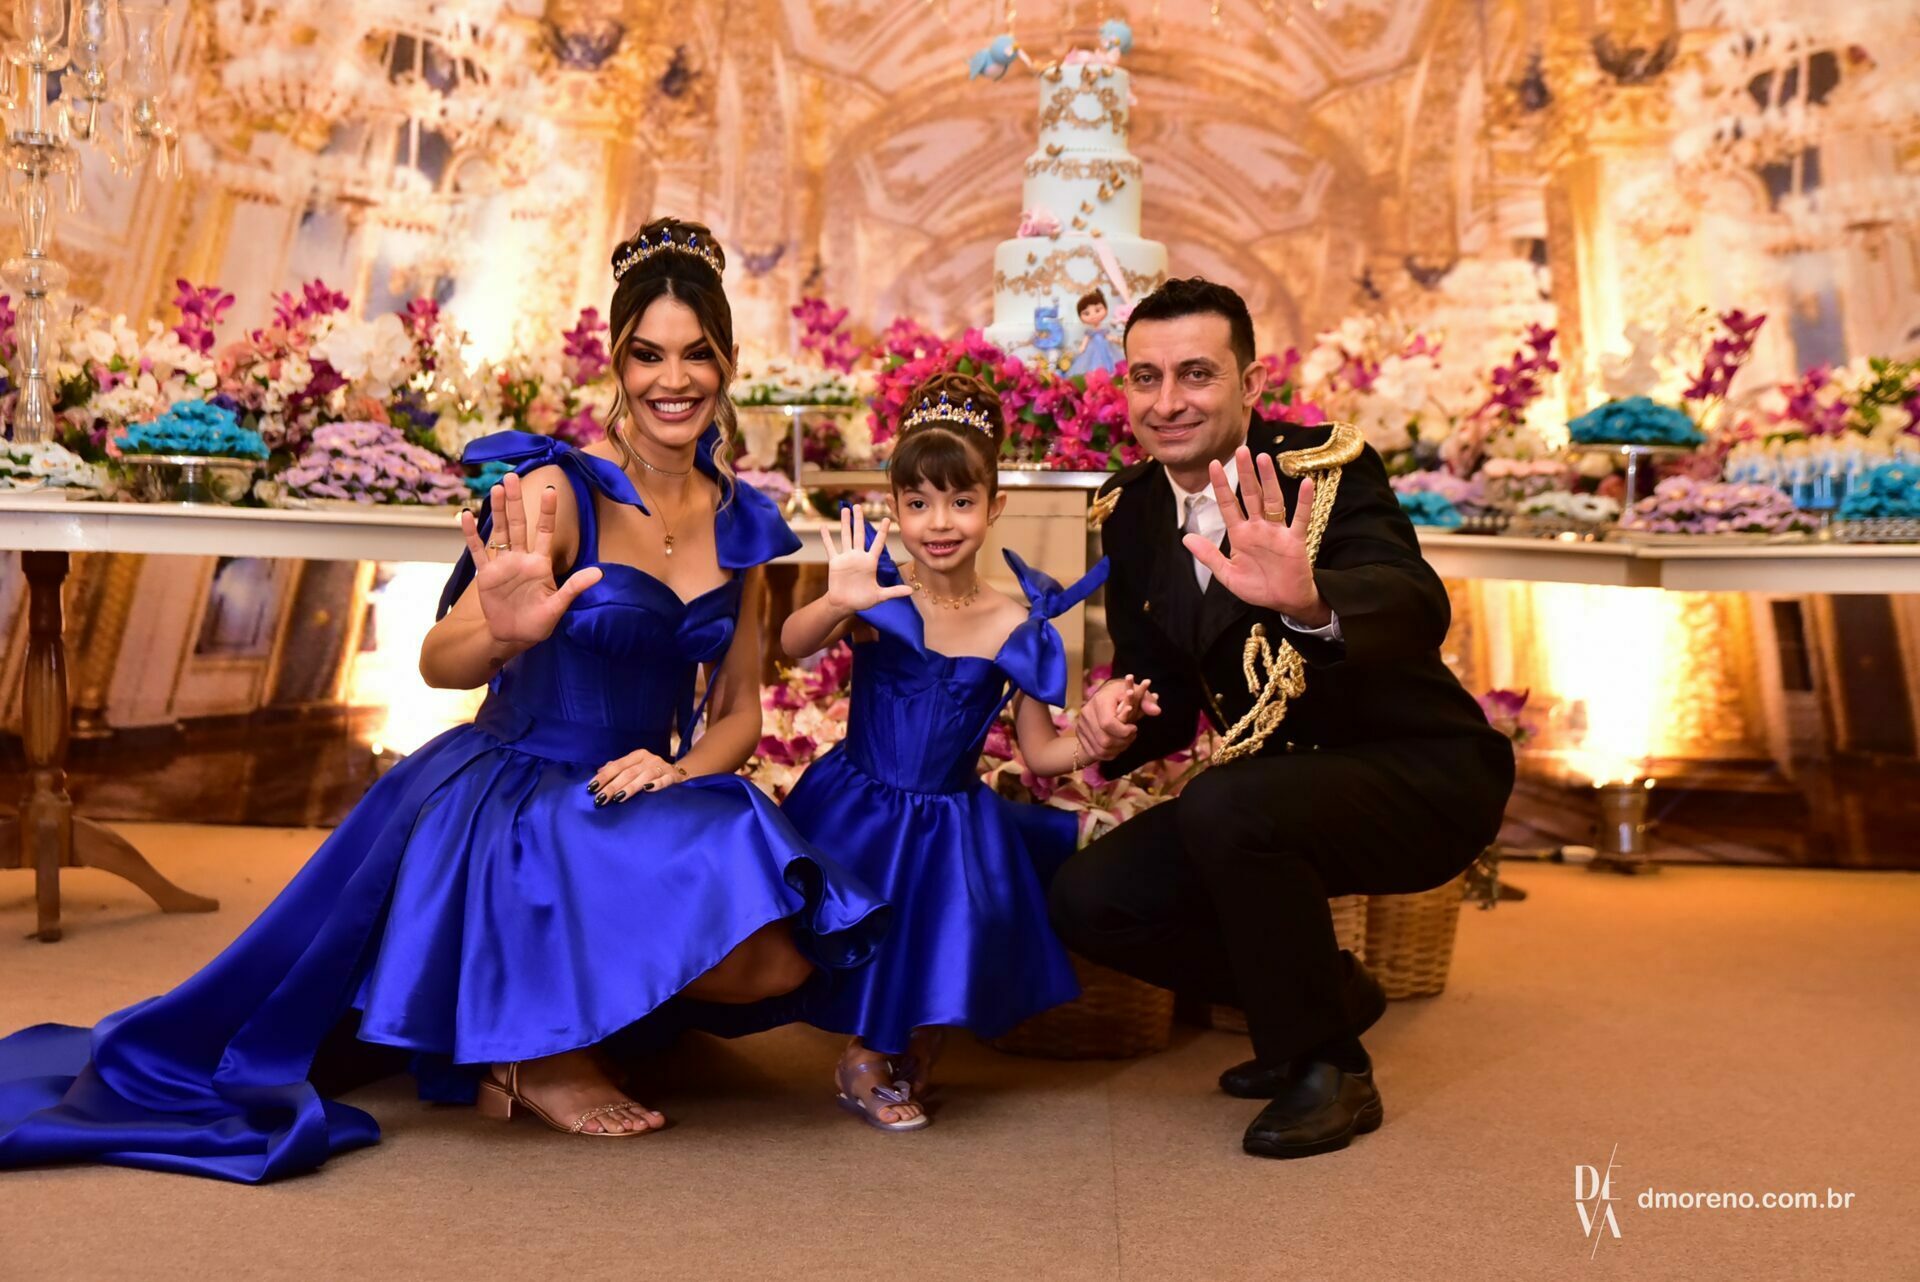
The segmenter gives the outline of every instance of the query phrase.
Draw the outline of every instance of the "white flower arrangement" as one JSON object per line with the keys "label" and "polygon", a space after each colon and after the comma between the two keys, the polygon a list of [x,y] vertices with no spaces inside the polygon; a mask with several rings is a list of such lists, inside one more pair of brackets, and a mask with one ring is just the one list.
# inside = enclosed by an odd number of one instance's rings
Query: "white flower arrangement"
{"label": "white flower arrangement", "polygon": [[1620,517],[1621,507],[1617,500],[1595,494],[1586,494],[1560,490],[1554,490],[1530,496],[1521,501],[1518,510],[1521,515],[1538,518],[1553,518],[1589,524],[1601,524],[1615,521]]}
{"label": "white flower arrangement", "polygon": [[26,444],[8,440],[0,442],[0,492],[23,492],[51,488],[97,490],[102,487],[102,475],[98,469],[58,443]]}

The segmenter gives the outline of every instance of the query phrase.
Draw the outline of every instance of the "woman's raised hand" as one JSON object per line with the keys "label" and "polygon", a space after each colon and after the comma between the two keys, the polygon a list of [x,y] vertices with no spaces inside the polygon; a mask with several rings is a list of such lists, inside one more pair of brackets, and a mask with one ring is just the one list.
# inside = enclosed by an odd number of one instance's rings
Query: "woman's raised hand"
{"label": "woman's raised hand", "polygon": [[489,543],[482,544],[473,513],[464,510],[459,520],[476,568],[474,587],[490,632],[499,642],[528,646],[548,638],[574,600],[603,576],[599,567],[588,567],[572,573],[564,584],[555,584],[551,553],[558,493],[549,485],[540,497],[537,516],[529,523],[520,476],[510,473],[490,491],[490,507],[495,516]]}
{"label": "woman's raised hand", "polygon": [[886,545],[890,522],[884,517],[875,529],[871,547],[866,546],[866,528],[864,518],[857,508],[850,507],[842,510],[841,544],[837,549],[830,528],[822,526],[820,536],[827,558],[828,572],[827,599],[830,605],[851,615],[885,600],[912,595],[912,588],[904,584],[887,587],[880,584],[877,577],[880,558]]}

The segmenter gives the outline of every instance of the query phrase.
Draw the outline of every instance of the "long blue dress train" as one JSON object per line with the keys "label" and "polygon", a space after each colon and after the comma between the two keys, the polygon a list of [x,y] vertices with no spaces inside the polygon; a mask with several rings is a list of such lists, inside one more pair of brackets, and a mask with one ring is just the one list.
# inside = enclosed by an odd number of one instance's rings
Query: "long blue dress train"
{"label": "long blue dress train", "polygon": [[[922,616],[909,598],[891,598],[861,613],[878,637],[855,646],[847,737],[806,771],[782,807],[804,837],[831,842],[837,859],[890,904],[893,919],[871,965],[822,987],[801,1017],[823,1029],[859,1035],[868,1047],[885,1054],[903,1053],[913,1028],[924,1025],[966,1026],[982,1037],[997,1036],[1032,1015],[1074,998],[1079,991],[1070,960],[1048,921],[1044,883],[1075,848],[1077,823],[1069,812],[1005,800],[980,781],[977,767],[986,737],[1015,688],[1052,707],[1065,704],[1066,658],[1054,619],[1093,593],[1107,578],[1104,560],[1068,590],[1009,551],[1005,556],[1030,603],[1029,618],[1014,630],[993,658],[944,655],[926,648]],[[884,552],[878,578],[888,585],[902,580]]]}
{"label": "long blue dress train", "polygon": [[[676,728],[683,753],[702,710],[694,701],[697,667],[723,658],[735,633],[743,572],[799,546],[770,500],[743,486],[715,517],[719,563],[733,578],[689,601],[637,567],[598,561],[595,498],[643,506],[618,466],[542,437],[507,431],[474,443],[468,461],[506,460],[518,471],[558,463],[580,501],[579,567],[597,563],[605,576],[578,599],[550,638],[513,659],[494,680],[476,721],[436,737],[379,780],[282,893],[226,951],[171,992],[111,1015],[92,1030],[45,1024],[0,1040],[0,1167],[85,1160],[259,1182],[311,1169],[335,1153],[377,1141],[378,1125],[363,1111],[322,1097],[309,1079],[317,1047],[355,1009],[360,1041],[415,1051],[418,1069],[535,1058],[597,1043],[655,1011],[762,925],[789,918],[802,951],[829,971],[865,962],[888,918],[885,905],[801,838],[764,794],[737,776],[706,776],[598,809],[584,786],[603,763],[642,747],[670,757]],[[471,1072],[422,1076],[459,1095],[471,1098]],[[473,577],[464,558],[446,586],[443,613]],[[727,1011],[734,1032],[751,1027],[752,1012]],[[698,457],[712,475],[711,436]],[[788,1003],[769,1003],[770,1019],[785,1017]]]}

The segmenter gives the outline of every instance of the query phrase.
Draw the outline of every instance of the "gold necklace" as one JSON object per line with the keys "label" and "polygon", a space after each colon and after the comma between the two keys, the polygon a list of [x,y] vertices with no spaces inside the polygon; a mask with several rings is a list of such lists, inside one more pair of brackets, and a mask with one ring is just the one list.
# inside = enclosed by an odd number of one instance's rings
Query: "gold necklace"
{"label": "gold necklace", "polygon": [[952,597],[944,597],[925,587],[920,578],[917,565],[909,568],[908,582],[914,591],[925,596],[929,603],[935,607],[953,610],[962,609],[969,605],[977,598],[980,588],[980,582],[977,576],[973,585],[963,594]]}
{"label": "gold necklace", "polygon": [[[664,555],[670,558],[673,554],[675,535],[665,513],[664,506],[651,498],[640,484],[638,477],[632,476],[633,484],[662,527],[664,542]],[[625,456],[648,470],[670,477],[686,477],[692,472],[692,468],[679,472],[674,472],[654,467],[638,454],[625,439],[624,433],[615,433],[615,440]]]}
{"label": "gold necklace", "polygon": [[624,432],[616,432],[613,439],[626,457],[646,470],[660,475],[676,478],[683,478],[692,474],[692,467],[678,471],[662,468],[649,462],[632,447]]}

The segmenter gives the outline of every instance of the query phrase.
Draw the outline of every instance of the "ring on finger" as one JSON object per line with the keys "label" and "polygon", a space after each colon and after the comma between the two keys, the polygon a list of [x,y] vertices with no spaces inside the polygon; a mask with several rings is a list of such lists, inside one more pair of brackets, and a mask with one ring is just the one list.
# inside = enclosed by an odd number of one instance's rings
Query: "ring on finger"
{"label": "ring on finger", "polygon": [[491,542],[486,545],[487,549],[492,551],[507,550],[511,547],[509,542]]}
{"label": "ring on finger", "polygon": [[1262,509],[1264,517],[1270,520],[1279,521],[1284,521],[1286,518],[1286,513],[1284,509],[1278,509],[1270,507],[1266,507]]}

